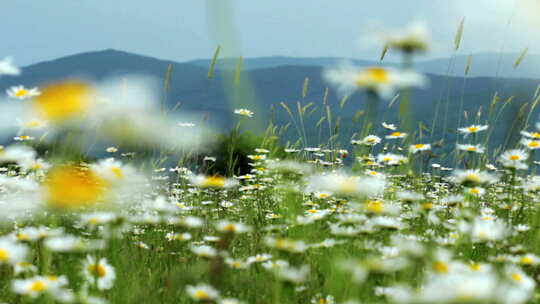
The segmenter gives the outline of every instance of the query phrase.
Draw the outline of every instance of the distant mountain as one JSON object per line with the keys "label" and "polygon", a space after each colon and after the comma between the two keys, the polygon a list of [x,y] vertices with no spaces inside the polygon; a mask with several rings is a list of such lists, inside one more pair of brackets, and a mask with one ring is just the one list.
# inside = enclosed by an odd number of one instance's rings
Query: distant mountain
{"label": "distant mountain", "polygon": [[[515,69],[514,65],[520,56],[520,54],[508,53],[496,54],[498,53],[479,53],[471,55],[471,61],[469,77],[477,77],[481,76],[492,77],[536,78],[540,78],[540,55],[527,54]],[[419,70],[425,73],[431,73],[435,74],[446,75],[450,68],[450,75],[463,76],[468,63],[468,56],[461,55],[450,58],[437,59],[419,62],[416,66]]]}
{"label": "distant mountain", "polygon": [[[234,119],[229,95],[241,104],[250,104],[256,100],[258,106],[249,106],[256,111],[256,117],[266,122],[271,120],[280,125],[291,123],[291,119],[279,102],[284,102],[295,112],[297,102],[303,104],[314,103],[305,116],[306,144],[313,145],[326,141],[330,135],[327,122],[316,125],[326,113],[326,107],[323,103],[327,86],[321,78],[322,66],[315,64],[279,65],[279,61],[292,63],[292,59],[266,60],[266,67],[255,68],[242,72],[239,85],[232,85],[233,79],[223,77],[223,68],[217,67],[213,78],[209,80],[207,68],[201,62],[179,63],[113,50],[105,50],[74,55],[24,67],[22,76],[0,78],[0,91],[17,84],[34,86],[75,76],[80,76],[95,80],[131,74],[148,75],[163,81],[168,65],[172,64],[171,88],[167,96],[168,108],[172,109],[180,102],[179,111],[185,110],[203,113],[209,122],[225,129],[231,127]],[[524,120],[513,122],[519,111],[527,111],[540,80],[535,79],[474,77],[451,77],[429,74],[430,88],[414,90],[412,94],[412,106],[416,123],[421,122],[427,126],[423,133],[425,142],[443,139],[452,144],[456,139],[455,131],[458,126],[460,101],[464,101],[463,110],[468,112],[468,123],[462,118],[460,126],[472,123],[476,118],[475,113],[482,108],[479,122],[485,121],[495,92],[500,99],[499,105],[511,97],[511,101],[506,104],[500,115],[494,127],[493,145],[514,144],[519,138],[518,133]],[[339,98],[331,88],[326,100],[333,113],[332,122],[339,121],[339,141],[346,145],[352,135],[360,131],[361,121],[357,120],[359,111],[364,110],[364,94],[355,94],[341,107]],[[398,123],[398,100],[391,108],[386,100],[380,103],[378,119]],[[299,133],[293,123],[281,141],[296,141]],[[302,99],[302,88],[306,77],[310,80],[306,96]],[[437,123],[433,137],[428,134],[433,121]],[[531,116],[530,126],[539,118],[536,110]],[[438,69],[436,61],[421,63]],[[523,61],[521,68],[526,66],[527,61]],[[459,67],[458,59],[455,67]]]}
{"label": "distant mountain", "polygon": [[[367,60],[347,59],[335,57],[316,57],[310,58],[278,56],[274,56],[272,57],[244,58],[241,63],[242,69],[248,70],[264,68],[268,68],[286,66],[317,66],[322,67],[335,65],[343,61],[349,61],[359,66],[369,66],[378,65],[378,62]],[[225,58],[218,61],[217,66],[222,69],[235,69],[239,63],[238,59]],[[189,61],[187,63],[193,64],[201,67],[208,68],[211,62],[209,59],[201,59],[197,60]],[[394,66],[397,64],[388,64]]]}
{"label": "distant mountain", "polygon": [[[498,53],[478,53],[471,55],[471,63],[468,77],[490,77],[523,78],[540,78],[540,55],[529,54],[525,56],[517,68],[513,67],[520,54],[508,53],[496,54]],[[275,67],[284,66],[316,66],[323,67],[335,65],[343,61],[351,62],[358,66],[363,67],[379,65],[390,67],[399,67],[400,63],[385,60],[383,62],[345,58],[329,57],[299,58],[295,57],[274,56],[273,57],[246,58],[242,60],[242,68],[246,70]],[[468,56],[460,55],[456,57],[427,60],[418,60],[415,64],[415,68],[419,71],[432,74],[456,76],[464,76],[467,65],[469,60]],[[230,69],[235,69],[238,63],[238,59],[220,59],[217,65],[219,68]],[[187,62],[188,63],[205,68],[209,67],[211,60],[207,59],[200,59]]]}

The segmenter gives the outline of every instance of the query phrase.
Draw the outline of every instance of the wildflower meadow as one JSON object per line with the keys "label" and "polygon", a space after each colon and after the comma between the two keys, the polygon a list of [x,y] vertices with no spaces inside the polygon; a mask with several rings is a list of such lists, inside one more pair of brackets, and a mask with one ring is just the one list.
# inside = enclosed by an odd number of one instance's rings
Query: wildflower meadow
{"label": "wildflower meadow", "polygon": [[[0,148],[0,303],[312,303],[317,304],[348,303],[540,303],[540,178],[537,174],[540,127],[537,117],[528,115],[514,146],[503,148],[490,146],[490,133],[505,102],[494,97],[490,109],[481,109],[460,120],[458,129],[444,131],[456,134],[457,141],[444,141],[425,135],[432,126],[419,126],[413,118],[415,92],[431,85],[428,77],[414,69],[417,56],[430,50],[431,42],[428,26],[412,23],[380,37],[381,62],[389,51],[402,57],[402,65],[361,67],[347,61],[323,68],[324,84],[344,101],[355,92],[365,97],[353,137],[336,141],[338,116],[325,104],[340,101],[316,101],[323,109],[317,126],[304,119],[310,106],[299,101],[295,106],[275,103],[290,116],[288,127],[299,132],[295,141],[280,139],[283,125],[268,123],[257,134],[251,126],[262,121],[256,101],[226,110],[236,121],[230,130],[219,130],[209,124],[195,122],[187,111],[172,111],[163,100],[162,93],[168,86],[170,70],[166,72],[164,84],[139,76],[130,75],[96,81],[74,78],[29,87],[24,83],[8,88],[0,103],[0,133],[9,138]],[[8,57],[0,61],[0,77],[15,77],[26,72]],[[399,107],[399,121],[383,121],[378,111],[380,104]],[[328,138],[317,143],[307,139],[308,130],[328,125]],[[220,61],[219,47],[207,71],[210,79]],[[457,30],[455,45],[457,51],[464,27],[463,22]],[[532,112],[540,99],[537,91],[528,111]],[[450,109],[464,116],[459,100]],[[210,149],[222,133],[220,149]],[[433,118],[433,124],[440,124],[444,116]],[[227,80],[242,82],[242,78],[233,76]],[[247,145],[247,134],[254,135]],[[303,90],[310,88],[306,79]]]}

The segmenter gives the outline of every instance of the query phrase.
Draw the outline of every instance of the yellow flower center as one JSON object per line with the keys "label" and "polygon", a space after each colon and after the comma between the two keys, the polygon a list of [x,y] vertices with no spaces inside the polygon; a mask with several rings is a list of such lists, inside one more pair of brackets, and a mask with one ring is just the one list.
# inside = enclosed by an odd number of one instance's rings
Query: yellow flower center
{"label": "yellow flower center", "polygon": [[513,161],[521,159],[520,158],[520,156],[516,155],[512,155],[509,157],[511,161],[512,159]]}
{"label": "yellow flower center", "polygon": [[225,187],[226,181],[226,179],[222,177],[216,176],[212,176],[210,177],[206,177],[202,184],[202,187],[221,188]]}
{"label": "yellow flower center", "polygon": [[478,183],[480,182],[480,179],[478,175],[474,174],[468,174],[466,177],[466,179],[473,182]]}
{"label": "yellow flower center", "polygon": [[48,202],[51,207],[58,208],[74,208],[86,206],[96,203],[102,198],[105,193],[107,183],[101,178],[90,171],[83,171],[76,167],[72,166],[63,166],[53,169],[44,183],[48,193]]}
{"label": "yellow flower center", "polygon": [[473,263],[469,265],[469,268],[473,271],[480,271],[481,269],[481,265],[477,263]]}
{"label": "yellow flower center", "polygon": [[366,210],[373,213],[382,213],[384,210],[384,203],[380,201],[368,201],[366,204]]}
{"label": "yellow flower center", "polygon": [[529,142],[528,146],[531,147],[539,147],[540,145],[540,143],[537,141],[533,141]]}
{"label": "yellow flower center", "polygon": [[368,69],[367,70],[367,74],[369,78],[375,82],[380,83],[387,83],[390,81],[388,72],[386,69],[378,67],[373,67]]}
{"label": "yellow flower center", "polygon": [[47,289],[47,286],[45,282],[43,281],[38,280],[38,281],[33,282],[30,287],[30,290],[36,292],[41,292]]}
{"label": "yellow flower center", "polygon": [[114,176],[119,179],[123,179],[124,175],[122,169],[119,167],[111,167],[110,169]]}
{"label": "yellow flower center", "polygon": [[534,260],[530,257],[522,257],[524,258],[520,258],[522,259],[520,260],[522,264],[528,264],[530,265],[534,263]]}
{"label": "yellow flower center", "polygon": [[2,248],[0,248],[0,262],[7,262],[9,258],[9,252],[6,250]]}
{"label": "yellow flower center", "polygon": [[81,82],[65,82],[63,83],[55,84],[45,87],[42,91],[41,95],[34,100],[34,106],[45,119],[58,122],[78,116],[80,116],[88,111],[90,104],[90,94],[91,90],[89,86]]}
{"label": "yellow flower center", "polygon": [[224,231],[233,232],[237,231],[236,230],[236,225],[235,225],[231,223],[226,225],[223,228]]}
{"label": "yellow flower center", "polygon": [[17,239],[23,241],[25,241],[30,240],[30,236],[27,234],[22,233],[18,233],[16,236]]}
{"label": "yellow flower center", "polygon": [[326,193],[320,193],[319,196],[319,198],[324,199],[329,197],[330,195]]}
{"label": "yellow flower center", "polygon": [[390,136],[397,137],[401,136],[403,134],[400,132],[394,132],[390,134]]}
{"label": "yellow flower center", "polygon": [[472,146],[470,147],[469,147],[465,150],[472,152],[474,152],[478,149],[476,147]]}
{"label": "yellow flower center", "polygon": [[16,98],[17,97],[23,97],[27,95],[28,93],[29,92],[25,89],[21,89],[19,90],[15,93]]}
{"label": "yellow flower center", "polygon": [[414,145],[416,149],[420,149],[426,146],[423,144],[417,144],[415,145]]}
{"label": "yellow flower center", "polygon": [[436,261],[433,266],[434,270],[439,273],[448,273],[449,271],[449,267],[445,262],[441,261]]}
{"label": "yellow flower center", "polygon": [[99,264],[88,265],[88,270],[92,275],[97,277],[100,278],[104,277],[106,274],[106,268],[103,266]]}
{"label": "yellow flower center", "polygon": [[30,168],[30,169],[37,170],[44,168],[42,167],[44,166],[40,163],[34,163]]}
{"label": "yellow flower center", "polygon": [[522,280],[522,276],[518,273],[513,273],[511,276],[513,280],[517,282],[521,282]]}
{"label": "yellow flower center", "polygon": [[202,290],[197,290],[194,295],[195,297],[196,298],[200,300],[210,300],[210,296],[209,295],[206,291]]}
{"label": "yellow flower center", "polygon": [[480,129],[477,127],[471,126],[473,127],[469,127],[468,130],[469,132],[473,133],[478,131]]}
{"label": "yellow flower center", "polygon": [[432,209],[434,205],[432,204],[434,203],[425,203],[422,205],[423,209]]}

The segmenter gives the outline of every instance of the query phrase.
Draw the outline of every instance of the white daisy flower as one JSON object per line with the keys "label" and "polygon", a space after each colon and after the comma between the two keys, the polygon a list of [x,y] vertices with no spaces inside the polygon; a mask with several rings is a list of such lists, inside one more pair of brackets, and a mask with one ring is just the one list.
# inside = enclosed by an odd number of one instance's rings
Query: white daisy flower
{"label": "white daisy flower", "polygon": [[424,87],[428,81],[426,77],[418,73],[411,71],[402,71],[380,67],[358,68],[348,63],[344,63],[339,66],[323,71],[323,78],[332,85],[334,85],[342,95],[349,95],[355,92],[359,88],[368,90],[377,94],[382,98],[388,99],[393,96],[396,89],[404,87]]}
{"label": "white daisy flower", "polygon": [[21,100],[28,99],[37,96],[39,96],[41,93],[38,88],[25,88],[25,87],[21,85],[22,86],[13,86],[6,90],[6,93],[9,97]]}
{"label": "white daisy flower", "polygon": [[219,291],[212,287],[212,286],[205,284],[199,284],[194,286],[190,285],[186,286],[186,290],[188,294],[193,300],[200,301],[212,301],[218,298],[219,298]]}
{"label": "white daisy flower", "polygon": [[112,288],[116,278],[116,274],[114,268],[108,263],[106,258],[101,258],[98,262],[94,257],[89,255],[86,260],[83,264],[83,275],[89,283],[93,284],[95,282],[99,290],[107,290]]}

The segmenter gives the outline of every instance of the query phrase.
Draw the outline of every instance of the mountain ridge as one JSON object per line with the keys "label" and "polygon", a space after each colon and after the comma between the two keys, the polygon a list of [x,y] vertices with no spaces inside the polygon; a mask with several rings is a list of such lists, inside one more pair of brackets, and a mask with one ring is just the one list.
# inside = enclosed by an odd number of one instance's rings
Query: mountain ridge
{"label": "mountain ridge", "polygon": [[[325,115],[323,100],[328,100],[327,104],[341,119],[341,141],[346,145],[352,136],[359,131],[358,113],[364,110],[364,94],[358,93],[351,96],[345,106],[340,106],[341,97],[331,88],[326,96],[327,85],[321,77],[323,66],[289,65],[255,69],[241,72],[241,82],[233,85],[233,80],[220,73],[218,67],[212,78],[208,78],[208,68],[188,63],[180,63],[109,49],[102,51],[79,54],[36,64],[23,68],[23,74],[17,77],[0,77],[0,90],[5,90],[14,85],[36,86],[76,76],[81,76],[93,81],[134,74],[151,76],[159,81],[163,81],[169,65],[172,64],[173,70],[170,81],[170,90],[163,96],[167,101],[167,109],[173,109],[180,102],[180,109],[201,113],[222,130],[227,130],[233,126],[235,119],[232,108],[239,105],[230,103],[231,97],[249,106],[254,100],[246,100],[248,95],[235,94],[244,91],[251,91],[257,102],[256,117],[266,124],[271,120],[277,124],[284,125],[292,121],[280,104],[284,102],[294,109],[297,102],[304,104],[312,102],[317,111],[310,117],[306,118],[306,125],[315,126],[320,118]],[[533,95],[540,81],[532,78],[512,78],[470,77],[465,81],[460,77],[447,77],[443,75],[427,74],[431,84],[427,89],[413,89],[412,105],[415,120],[430,127],[436,115],[441,118],[433,135],[433,139],[446,138],[451,141],[456,141],[456,128],[475,121],[462,120],[461,126],[457,124],[462,113],[458,113],[458,101],[465,100],[463,110],[471,114],[477,112],[479,108],[488,109],[491,103],[495,89],[502,101],[514,95],[513,100],[505,109],[500,119],[493,145],[502,144],[511,138],[510,144],[519,138],[519,131],[521,127],[509,128],[514,125],[513,119],[519,111],[520,107],[534,99]],[[387,102],[380,102],[379,107],[379,120],[395,123],[399,121],[397,107],[389,107]],[[309,130],[310,141],[314,144],[323,142],[328,132],[316,127]],[[283,141],[294,141],[296,135],[295,130],[291,130],[284,136]],[[302,91],[306,77],[310,81],[304,98]],[[487,115],[483,113],[480,118],[485,121]],[[228,94],[227,90],[233,90],[233,95]]]}

